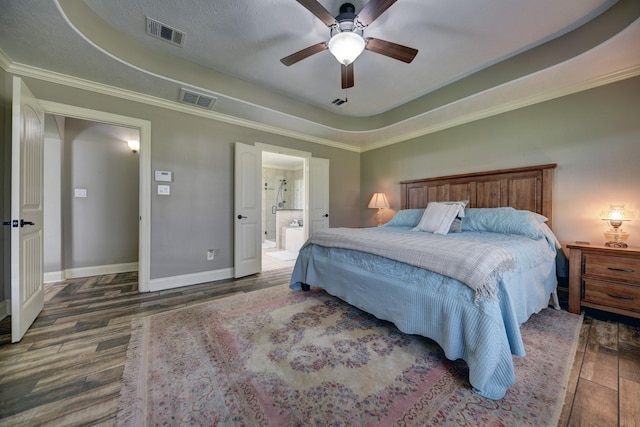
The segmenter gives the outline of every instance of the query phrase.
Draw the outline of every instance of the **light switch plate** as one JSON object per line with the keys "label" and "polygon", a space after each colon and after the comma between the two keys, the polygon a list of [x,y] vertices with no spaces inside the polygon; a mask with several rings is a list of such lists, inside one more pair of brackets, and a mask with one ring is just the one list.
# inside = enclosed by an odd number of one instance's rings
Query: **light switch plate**
{"label": "light switch plate", "polygon": [[74,191],[74,197],[77,198],[86,198],[87,196],[87,189],[81,188],[75,188]]}
{"label": "light switch plate", "polygon": [[170,186],[168,185],[158,185],[157,188],[157,194],[160,195],[170,195]]}

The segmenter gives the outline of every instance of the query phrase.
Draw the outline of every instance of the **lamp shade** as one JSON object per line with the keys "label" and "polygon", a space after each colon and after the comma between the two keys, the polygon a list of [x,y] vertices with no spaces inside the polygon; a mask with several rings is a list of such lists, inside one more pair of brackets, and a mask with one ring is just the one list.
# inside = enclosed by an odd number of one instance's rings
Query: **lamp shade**
{"label": "lamp shade", "polygon": [[609,209],[601,211],[600,215],[600,219],[614,222],[621,221],[629,221],[635,217],[632,211],[625,208],[623,204],[621,205],[616,205],[612,204]]}
{"label": "lamp shade", "polygon": [[368,205],[368,208],[379,208],[377,209],[385,208],[389,208],[390,206],[387,199],[386,195],[383,193],[374,193]]}
{"label": "lamp shade", "polygon": [[349,31],[344,31],[334,35],[328,42],[328,47],[330,51],[342,65],[348,65],[355,61],[355,60],[363,51],[365,47],[365,42],[363,38],[356,33]]}

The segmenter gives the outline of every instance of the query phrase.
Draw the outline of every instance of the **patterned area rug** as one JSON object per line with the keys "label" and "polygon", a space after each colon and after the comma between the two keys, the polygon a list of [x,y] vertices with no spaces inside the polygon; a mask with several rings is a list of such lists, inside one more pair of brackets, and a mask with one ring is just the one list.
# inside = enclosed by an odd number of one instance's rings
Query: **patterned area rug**
{"label": "patterned area rug", "polygon": [[528,357],[514,358],[517,380],[501,401],[489,400],[471,392],[465,361],[447,361],[438,345],[427,338],[400,333],[392,324],[377,319],[316,288],[308,292],[293,292],[285,285],[213,301],[134,320],[119,400],[118,425],[293,426],[301,425],[334,426],[436,426],[540,426],[557,424],[563,402],[582,317],[564,311],[544,310],[521,327]]}

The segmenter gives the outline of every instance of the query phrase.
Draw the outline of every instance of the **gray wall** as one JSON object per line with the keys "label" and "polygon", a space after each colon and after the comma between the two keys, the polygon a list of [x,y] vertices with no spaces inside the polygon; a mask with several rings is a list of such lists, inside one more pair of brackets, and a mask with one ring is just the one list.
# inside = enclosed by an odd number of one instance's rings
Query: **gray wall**
{"label": "gray wall", "polygon": [[[360,154],[185,114],[37,80],[26,78],[25,81],[37,98],[81,107],[149,120],[151,124],[151,141],[152,170],[167,170],[173,173],[170,196],[158,196],[153,185],[151,209],[151,279],[229,268],[233,265],[233,150],[235,141],[251,144],[257,142],[310,152],[313,157],[330,159],[330,226],[359,226],[359,217],[352,213],[358,211],[360,204]],[[220,249],[215,261],[206,261],[207,248]]]}
{"label": "gray wall", "polygon": [[[102,266],[127,263],[138,262],[139,186],[139,155],[131,151],[125,143],[130,139],[139,139],[138,131],[116,126],[71,118],[67,118],[64,127],[64,163],[62,200],[63,222],[63,261],[65,269]],[[75,188],[87,190],[87,198],[74,197]]]}
{"label": "gray wall", "polygon": [[[25,79],[37,98],[150,120],[152,124],[152,170],[171,170],[174,175],[170,197],[152,195],[151,248],[151,278],[158,278],[232,267],[233,196],[233,146],[236,141],[252,144],[258,142],[311,152],[314,157],[330,158],[331,226],[375,225],[375,210],[365,208],[374,191],[387,191],[393,210],[385,212],[385,221],[399,206],[399,180],[547,163],[557,163],[554,199],[554,229],[562,241],[589,240],[602,243],[605,226],[597,214],[611,202],[621,201],[636,212],[637,219],[624,226],[631,233],[630,244],[640,245],[640,167],[640,125],[636,122],[640,114],[640,78],[634,78],[460,126],[402,143],[359,154],[263,132],[31,79]],[[215,261],[207,262],[204,255],[207,248],[221,249]],[[5,249],[4,258],[6,267],[9,251]]]}
{"label": "gray wall", "polygon": [[471,123],[394,145],[363,153],[361,159],[362,204],[360,212],[363,224],[375,225],[375,210],[366,208],[366,202],[373,192],[384,191],[390,198],[391,210],[384,211],[386,222],[400,206],[399,181],[404,180],[549,163],[557,163],[554,185],[554,230],[561,241],[585,240],[603,244],[606,224],[599,219],[599,213],[611,203],[622,202],[636,213],[636,220],[625,224],[624,228],[631,233],[629,244],[640,245],[640,78],[637,77]]}

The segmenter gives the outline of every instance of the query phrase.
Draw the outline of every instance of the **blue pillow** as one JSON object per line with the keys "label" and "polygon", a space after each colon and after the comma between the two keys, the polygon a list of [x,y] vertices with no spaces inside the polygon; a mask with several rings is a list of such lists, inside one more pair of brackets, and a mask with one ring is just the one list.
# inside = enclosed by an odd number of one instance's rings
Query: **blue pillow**
{"label": "blue pillow", "polygon": [[420,222],[425,209],[409,209],[399,210],[391,220],[382,226],[414,227]]}
{"label": "blue pillow", "polygon": [[547,221],[547,218],[537,213],[525,210],[519,210],[509,207],[502,208],[469,208],[465,209],[465,216],[462,222],[462,231],[482,231],[525,236],[534,239],[539,239],[545,236],[540,225]]}

